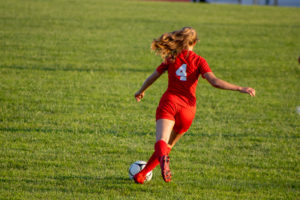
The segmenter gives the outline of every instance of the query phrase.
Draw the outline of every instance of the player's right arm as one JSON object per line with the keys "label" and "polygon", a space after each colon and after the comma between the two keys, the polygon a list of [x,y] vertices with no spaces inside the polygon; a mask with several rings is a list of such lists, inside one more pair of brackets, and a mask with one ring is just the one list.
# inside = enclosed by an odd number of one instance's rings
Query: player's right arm
{"label": "player's right arm", "polygon": [[144,94],[147,88],[151,86],[161,75],[161,73],[159,73],[156,69],[145,81],[140,89],[135,93],[135,97],[137,102],[141,101],[141,100],[144,96]]}
{"label": "player's right arm", "polygon": [[246,93],[252,96],[255,96],[255,90],[253,88],[247,87],[243,87],[229,83],[223,80],[216,77],[213,72],[208,72],[204,74],[205,79],[214,87],[221,89],[230,90],[238,91],[242,93]]}

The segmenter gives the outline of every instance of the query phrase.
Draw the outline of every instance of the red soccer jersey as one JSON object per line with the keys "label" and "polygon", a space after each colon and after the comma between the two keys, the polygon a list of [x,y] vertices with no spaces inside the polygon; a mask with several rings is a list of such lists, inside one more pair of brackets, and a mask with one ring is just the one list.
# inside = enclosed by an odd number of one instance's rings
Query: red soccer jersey
{"label": "red soccer jersey", "polygon": [[168,61],[163,63],[156,69],[160,74],[168,70],[168,88],[162,97],[160,101],[168,100],[183,106],[196,106],[196,89],[200,73],[202,76],[206,73],[211,71],[205,59],[201,57],[192,51],[185,50],[175,58],[175,62]]}

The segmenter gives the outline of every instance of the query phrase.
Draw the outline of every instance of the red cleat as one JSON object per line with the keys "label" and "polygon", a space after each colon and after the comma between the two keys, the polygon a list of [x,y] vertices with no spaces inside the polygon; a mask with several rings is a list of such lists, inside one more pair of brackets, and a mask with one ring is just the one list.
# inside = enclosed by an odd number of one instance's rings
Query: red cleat
{"label": "red cleat", "polygon": [[139,184],[143,184],[146,178],[146,176],[145,176],[140,173],[136,173],[138,174],[134,175],[133,179],[134,178],[135,183]]}
{"label": "red cleat", "polygon": [[162,156],[160,161],[161,171],[162,176],[165,182],[170,182],[171,180],[171,173],[169,165],[169,159],[170,159],[168,155],[164,155],[166,156]]}

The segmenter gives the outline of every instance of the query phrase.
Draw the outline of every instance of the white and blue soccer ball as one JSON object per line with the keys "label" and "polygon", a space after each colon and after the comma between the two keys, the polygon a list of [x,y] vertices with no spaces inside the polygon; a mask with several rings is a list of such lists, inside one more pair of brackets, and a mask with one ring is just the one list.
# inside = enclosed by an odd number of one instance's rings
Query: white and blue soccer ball
{"label": "white and blue soccer ball", "polygon": [[[141,171],[146,165],[147,163],[144,161],[137,161],[133,163],[132,163],[129,168],[129,178],[133,180],[134,175]],[[153,174],[151,170],[148,174],[147,172],[146,179],[145,181],[149,181],[153,178],[152,177]]]}

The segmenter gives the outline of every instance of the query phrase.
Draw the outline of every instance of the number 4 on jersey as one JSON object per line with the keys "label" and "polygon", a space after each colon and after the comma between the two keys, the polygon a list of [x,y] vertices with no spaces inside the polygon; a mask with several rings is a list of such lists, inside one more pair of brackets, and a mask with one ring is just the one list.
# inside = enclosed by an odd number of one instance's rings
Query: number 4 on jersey
{"label": "number 4 on jersey", "polygon": [[187,80],[187,76],[186,69],[187,65],[185,64],[183,64],[177,69],[176,74],[178,76],[179,76],[181,81],[186,81]]}

